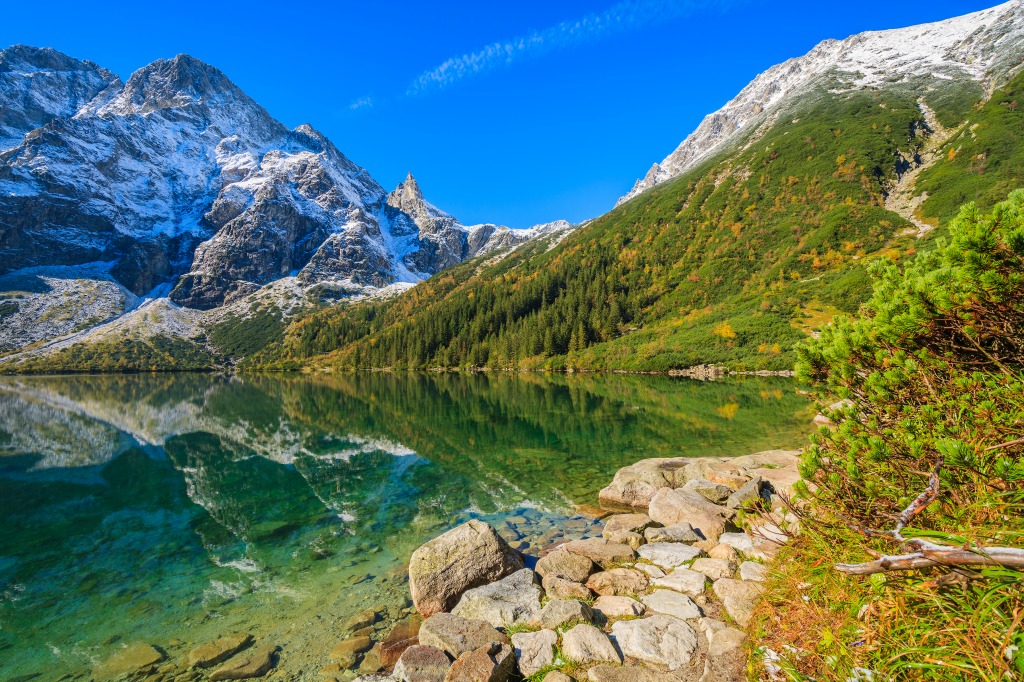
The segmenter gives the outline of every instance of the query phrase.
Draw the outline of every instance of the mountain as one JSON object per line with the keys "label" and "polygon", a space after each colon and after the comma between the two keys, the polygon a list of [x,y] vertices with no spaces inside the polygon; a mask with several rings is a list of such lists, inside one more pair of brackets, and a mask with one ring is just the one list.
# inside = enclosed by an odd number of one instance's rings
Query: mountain
{"label": "mountain", "polygon": [[[371,295],[393,285],[409,286],[469,257],[515,246],[539,234],[571,228],[564,222],[522,231],[491,225],[466,226],[426,202],[412,175],[390,195],[362,168],[344,156],[325,136],[306,124],[289,131],[218,69],[187,55],[157,61],[133,73],[125,82],[90,62],[79,61],[50,49],[15,46],[0,53],[0,288],[19,298],[8,302],[0,348],[10,350],[115,320],[153,298],[170,297],[163,305],[172,315],[189,316],[177,309],[209,310],[243,301],[270,283],[289,282],[287,297],[344,297]],[[59,295],[69,283],[94,295],[94,304],[66,315],[67,300]],[[39,324],[65,316],[67,324]]]}
{"label": "mountain", "polygon": [[772,124],[817,92],[868,89],[905,90],[927,100],[942,99],[952,88],[989,91],[993,83],[1003,82],[1020,67],[1024,44],[1024,34],[1020,29],[1024,14],[1024,3],[1014,0],[993,8],[949,20],[901,29],[861,33],[841,41],[825,39],[807,54],[774,66],[758,76],[724,107],[710,115],[663,161],[655,164],[627,195],[618,200],[620,204],[659,184],[679,176],[744,138],[746,130]]}
{"label": "mountain", "polygon": [[670,371],[704,363],[724,364],[735,370],[780,370],[792,368],[794,347],[838,314],[855,312],[871,290],[871,270],[933,248],[962,203],[973,201],[984,210],[1024,185],[1024,113],[1018,105],[1024,92],[1024,12],[1019,0],[979,13],[921,27],[871,33],[821,44],[809,55],[774,68],[756,78],[727,108],[707,120],[682,145],[665,173],[612,210],[551,245],[537,242],[496,263],[471,259],[395,298],[309,312],[294,321],[279,341],[244,361],[251,367],[479,367],[532,369]]}

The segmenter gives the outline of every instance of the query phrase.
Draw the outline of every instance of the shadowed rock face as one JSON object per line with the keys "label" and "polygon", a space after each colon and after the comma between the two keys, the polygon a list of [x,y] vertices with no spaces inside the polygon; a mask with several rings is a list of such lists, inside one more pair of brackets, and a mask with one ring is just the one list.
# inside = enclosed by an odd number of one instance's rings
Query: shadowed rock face
{"label": "shadowed rock face", "polygon": [[101,68],[51,50],[16,46],[0,52],[0,274],[33,266],[110,262],[111,274],[130,291],[141,295],[162,284],[173,285],[172,299],[185,306],[208,309],[246,295],[279,278],[294,275],[301,284],[335,283],[356,291],[423,279],[472,255],[519,243],[533,235],[490,226],[490,231],[471,230],[427,202],[411,174],[390,196],[365,170],[349,160],[322,135],[307,124],[289,131],[215,68],[187,55],[154,62],[132,74],[125,83]]}

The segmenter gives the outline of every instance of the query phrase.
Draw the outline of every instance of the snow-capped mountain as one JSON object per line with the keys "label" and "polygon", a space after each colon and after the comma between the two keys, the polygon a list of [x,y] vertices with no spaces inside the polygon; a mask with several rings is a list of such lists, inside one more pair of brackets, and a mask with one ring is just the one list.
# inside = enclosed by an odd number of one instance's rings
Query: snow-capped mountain
{"label": "snow-capped mountain", "polygon": [[951,83],[974,82],[987,92],[1002,83],[1021,66],[1024,49],[1024,0],[1013,0],[989,9],[943,21],[900,29],[865,32],[843,40],[824,40],[803,57],[791,59],[760,74],[723,108],[711,114],[663,161],[655,164],[618,203],[622,203],[655,186],[683,174],[743,137],[743,133],[784,112],[811,91],[821,88],[833,92],[849,89],[911,87],[925,100],[942,92]]}
{"label": "snow-capped mountain", "polygon": [[187,55],[157,61],[133,73],[125,82],[90,62],[81,62],[51,50],[16,46],[0,52],[0,275],[38,266],[71,266],[105,263],[111,276],[136,295],[169,290],[172,301],[191,308],[208,309],[239,299],[276,280],[291,276],[304,286],[331,283],[350,293],[365,293],[399,282],[414,283],[475,254],[526,240],[534,233],[490,226],[485,239],[481,227],[468,228],[426,202],[412,176],[390,195],[364,169],[351,161],[308,124],[289,131],[217,69]]}

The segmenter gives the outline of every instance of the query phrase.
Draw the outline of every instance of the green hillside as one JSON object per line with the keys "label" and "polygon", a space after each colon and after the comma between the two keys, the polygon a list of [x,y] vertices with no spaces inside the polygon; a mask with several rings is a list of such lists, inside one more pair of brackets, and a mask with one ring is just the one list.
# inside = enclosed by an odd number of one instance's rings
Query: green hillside
{"label": "green hillside", "polygon": [[921,172],[917,187],[929,193],[918,216],[940,227],[919,240],[910,222],[885,208],[885,198],[906,162],[923,151],[931,134],[914,92],[900,91],[819,92],[804,98],[802,106],[765,130],[753,130],[728,152],[602,216],[555,246],[536,244],[498,262],[471,261],[452,268],[393,300],[327,308],[294,322],[282,340],[244,363],[251,368],[283,368],[311,364],[339,367],[456,367],[663,370],[717,362],[735,369],[789,369],[793,363],[793,345],[837,312],[855,312],[871,290],[865,266],[877,258],[899,260],[929,248],[966,198],[986,209],[1022,183],[1024,115],[1015,104],[1024,76],[1019,76],[983,104],[972,105],[974,91],[938,93],[927,101],[942,124],[958,130],[937,164]]}

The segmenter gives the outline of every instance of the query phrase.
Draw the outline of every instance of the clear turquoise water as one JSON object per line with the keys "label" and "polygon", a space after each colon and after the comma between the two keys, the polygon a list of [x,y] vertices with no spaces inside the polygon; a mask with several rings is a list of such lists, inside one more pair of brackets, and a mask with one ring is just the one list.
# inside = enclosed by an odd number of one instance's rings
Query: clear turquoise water
{"label": "clear turquoise water", "polygon": [[372,605],[396,620],[409,608],[403,565],[417,545],[469,517],[484,518],[524,548],[538,548],[564,536],[581,537],[596,530],[585,509],[618,468],[645,457],[731,455],[799,445],[809,430],[810,409],[787,380],[752,379],[709,384],[659,377],[360,374],[325,377],[116,376],[0,378],[0,680],[38,674],[40,680],[82,675],[125,643],[142,640],[163,648],[173,660],[194,645],[241,629],[282,646],[280,667],[298,680],[316,674],[351,614]]}

